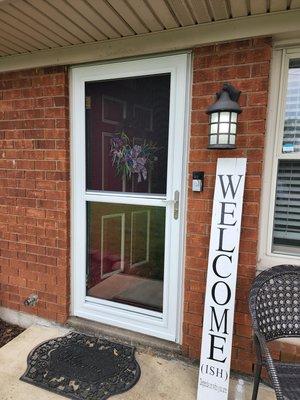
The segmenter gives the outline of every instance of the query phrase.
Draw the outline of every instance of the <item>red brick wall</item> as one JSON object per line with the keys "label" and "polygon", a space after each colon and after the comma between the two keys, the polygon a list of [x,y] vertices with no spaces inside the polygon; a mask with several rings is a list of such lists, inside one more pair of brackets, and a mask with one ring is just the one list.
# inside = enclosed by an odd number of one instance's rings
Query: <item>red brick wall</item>
{"label": "red brick wall", "polygon": [[[45,68],[0,74],[0,289],[1,306],[36,314],[42,317],[62,322],[67,318],[69,306],[69,149],[68,108],[68,75],[66,67]],[[37,293],[39,297],[38,307],[32,308],[22,306],[24,299],[32,293]]]}
{"label": "red brick wall", "polygon": [[[209,241],[213,193],[217,157],[244,157],[248,158],[243,212],[237,287],[237,296],[232,357],[232,369],[251,373],[253,357],[250,320],[247,299],[249,288],[256,272],[259,209],[265,128],[271,48],[270,39],[252,39],[243,41],[214,45],[199,48],[194,50],[191,131],[189,162],[189,181],[185,281],[185,303],[183,344],[184,352],[192,358],[198,358],[199,354]],[[243,92],[239,100],[243,110],[239,118],[237,141],[237,150],[207,150],[208,132],[208,117],[204,110],[215,100],[214,95],[222,86],[223,82],[230,82]],[[205,190],[201,193],[192,193],[191,188],[191,173],[195,170],[205,171]]]}
{"label": "red brick wall", "polygon": [[[70,291],[69,282],[70,221],[69,204],[70,200],[68,102],[68,74],[65,66],[0,74],[0,305],[13,309],[33,313],[47,319],[64,322],[68,316]],[[192,358],[198,358],[199,354],[213,193],[217,157],[248,157],[239,263],[232,363],[233,369],[248,373],[252,372],[253,357],[250,321],[247,299],[249,288],[256,273],[258,222],[269,72],[271,53],[271,45],[269,39],[254,39],[197,48],[194,52],[192,117],[189,163],[188,221],[187,232],[185,282],[185,302],[183,348],[185,354]],[[204,110],[214,101],[214,93],[218,91],[224,82],[230,82],[242,91],[240,102],[244,112],[240,115],[236,150],[225,151],[207,150],[208,130],[208,118]],[[191,188],[191,174],[192,170],[203,170],[205,174],[205,190],[201,193],[192,193]],[[24,299],[32,293],[37,293],[40,299],[37,307],[31,308],[23,306]],[[288,346],[282,345],[275,355],[280,359]],[[293,349],[291,358],[299,350]]]}

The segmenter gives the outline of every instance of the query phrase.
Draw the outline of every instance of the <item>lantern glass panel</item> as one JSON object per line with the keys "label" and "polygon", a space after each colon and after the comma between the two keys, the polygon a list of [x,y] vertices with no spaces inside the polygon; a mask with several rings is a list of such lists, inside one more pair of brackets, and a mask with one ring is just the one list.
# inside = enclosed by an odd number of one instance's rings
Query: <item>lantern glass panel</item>
{"label": "lantern glass panel", "polygon": [[213,113],[211,115],[211,123],[218,123],[218,117],[219,113],[217,112]]}
{"label": "lantern glass panel", "polygon": [[219,144],[227,144],[228,142],[228,135],[219,135]]}
{"label": "lantern glass panel", "polygon": [[218,131],[218,124],[211,124],[211,129],[210,130],[212,134],[219,132]]}
{"label": "lantern glass panel", "polygon": [[236,124],[231,124],[230,131],[230,133],[235,134],[236,132]]}
{"label": "lantern glass panel", "polygon": [[210,135],[210,144],[217,144],[217,135]]}
{"label": "lantern glass panel", "polygon": [[221,124],[223,122],[229,122],[230,120],[230,112],[226,112],[222,111],[224,112],[220,112],[220,120]]}
{"label": "lantern glass panel", "polygon": [[230,124],[228,123],[220,123],[219,126],[219,133],[229,133],[229,128]]}
{"label": "lantern glass panel", "polygon": [[236,112],[232,112],[231,115],[231,122],[237,122],[237,113]]}

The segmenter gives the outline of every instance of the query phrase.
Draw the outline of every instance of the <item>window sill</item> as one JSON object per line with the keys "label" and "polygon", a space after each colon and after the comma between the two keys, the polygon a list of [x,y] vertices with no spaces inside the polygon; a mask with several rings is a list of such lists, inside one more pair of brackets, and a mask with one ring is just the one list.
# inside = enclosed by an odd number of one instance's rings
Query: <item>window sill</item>
{"label": "window sill", "polygon": [[286,264],[290,264],[298,266],[300,266],[300,255],[290,255],[272,253],[272,254],[262,254],[257,263],[257,272],[261,272],[270,268],[277,265]]}

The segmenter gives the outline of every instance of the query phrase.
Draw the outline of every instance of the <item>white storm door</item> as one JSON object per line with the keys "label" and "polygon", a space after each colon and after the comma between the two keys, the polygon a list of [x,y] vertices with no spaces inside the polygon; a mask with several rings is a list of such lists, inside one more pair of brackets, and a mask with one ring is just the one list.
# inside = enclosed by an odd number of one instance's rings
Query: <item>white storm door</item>
{"label": "white storm door", "polygon": [[186,99],[189,58],[187,54],[160,57],[98,65],[74,67],[71,72],[72,174],[72,311],[74,315],[173,341],[180,341],[182,298],[183,233],[186,131]]}

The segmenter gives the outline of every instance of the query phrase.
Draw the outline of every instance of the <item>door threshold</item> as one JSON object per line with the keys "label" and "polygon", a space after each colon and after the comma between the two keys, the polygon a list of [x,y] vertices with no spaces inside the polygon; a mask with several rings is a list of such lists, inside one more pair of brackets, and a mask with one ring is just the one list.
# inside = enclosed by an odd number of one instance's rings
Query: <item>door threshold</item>
{"label": "door threshold", "polygon": [[163,356],[167,358],[186,359],[182,354],[182,349],[181,345],[165,340],[143,334],[112,326],[74,316],[68,319],[65,326],[80,332],[92,335],[96,335],[109,340],[123,343],[135,346],[138,351],[150,353]]}

